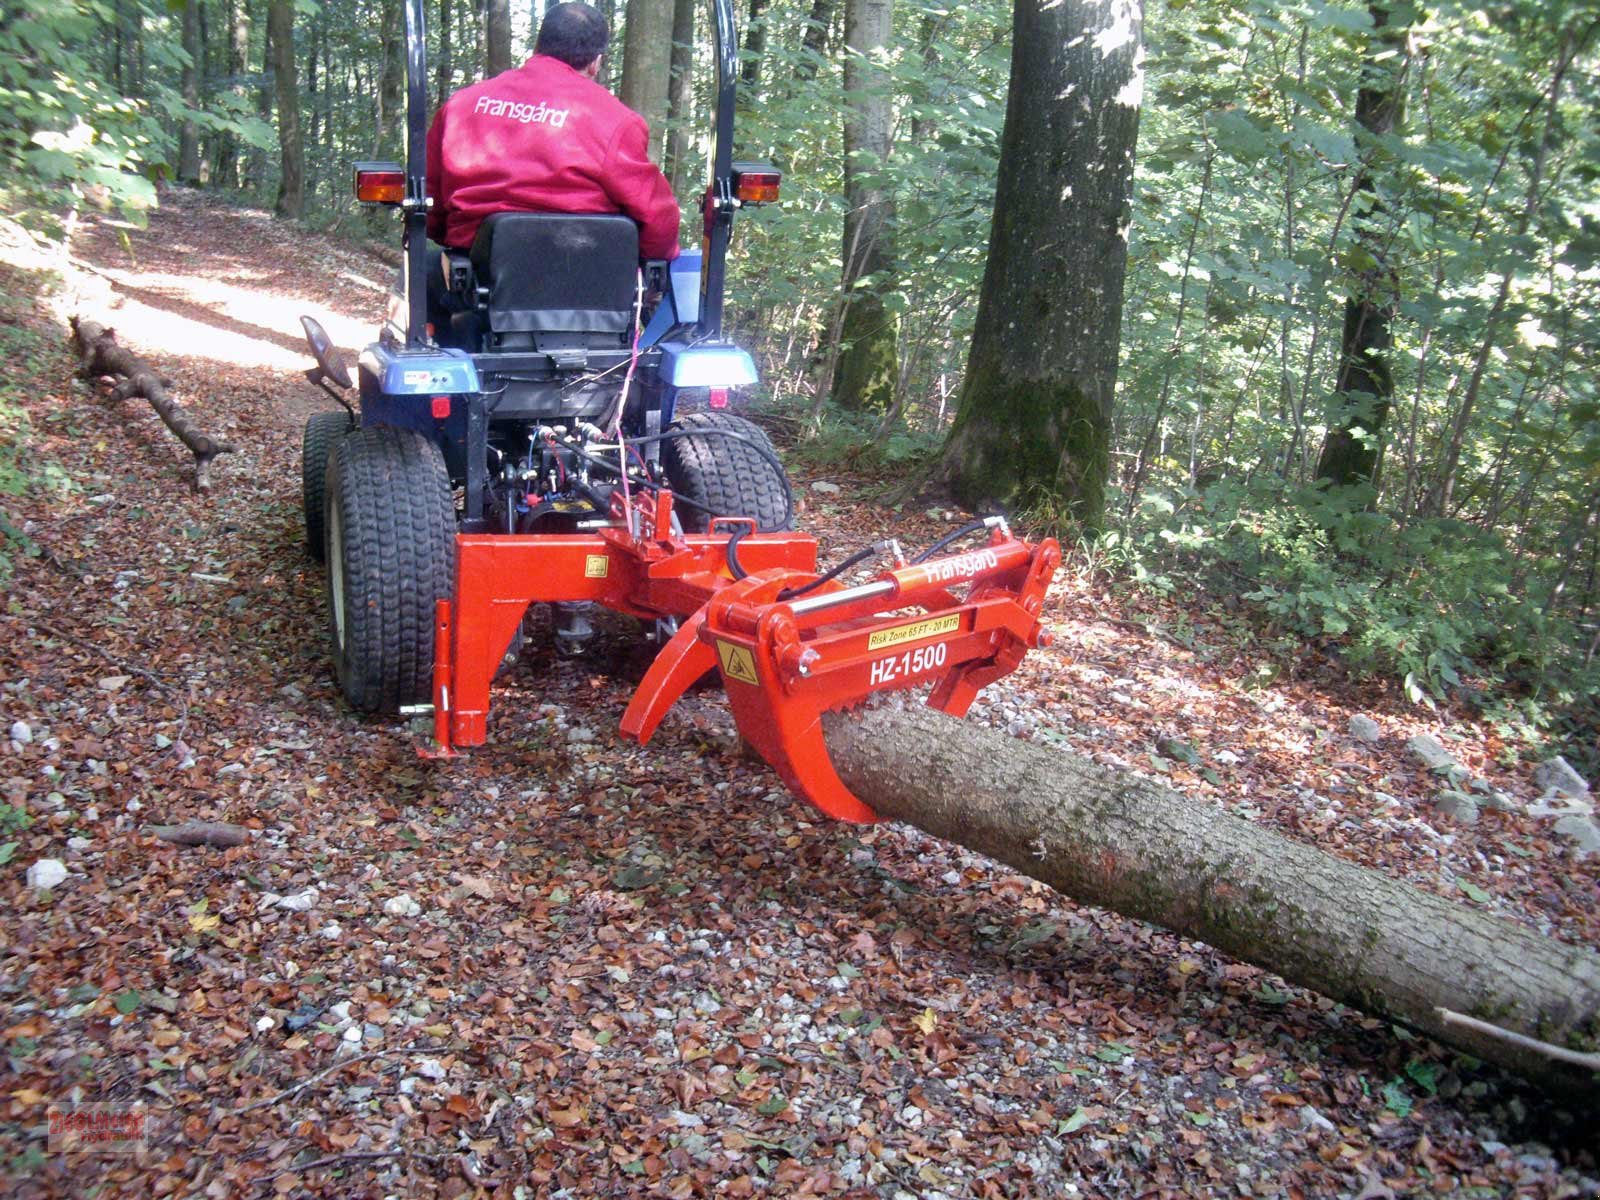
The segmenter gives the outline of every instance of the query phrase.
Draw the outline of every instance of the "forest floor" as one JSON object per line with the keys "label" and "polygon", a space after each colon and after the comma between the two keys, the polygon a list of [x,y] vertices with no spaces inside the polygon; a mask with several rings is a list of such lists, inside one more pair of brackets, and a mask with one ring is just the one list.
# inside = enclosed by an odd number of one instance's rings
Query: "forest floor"
{"label": "forest floor", "polygon": [[[48,482],[6,502],[40,554],[14,557],[0,647],[0,928],[0,1174],[10,1195],[352,1195],[1361,1196],[1600,1195],[1600,1170],[1579,1120],[1494,1071],[1153,927],[1074,904],[967,852],[901,827],[833,824],[788,795],[768,769],[741,756],[720,691],[692,692],[646,749],[620,740],[615,725],[649,653],[616,621],[587,660],[555,661],[539,639],[497,690],[488,744],[449,763],[422,762],[405,727],[356,717],[340,703],[324,651],[322,574],[302,549],[298,463],[303,417],[331,404],[306,382],[298,314],[316,314],[347,351],[369,340],[389,272],[377,255],[291,231],[262,214],[169,193],[147,231],[91,220],[77,231],[71,280],[56,307],[103,319],[161,370],[202,425],[240,447],[215,463],[213,495],[190,494],[188,456],[140,401],[118,406],[73,378],[66,329],[32,299],[41,282],[14,244],[0,273],[4,391],[30,415],[28,469]],[[1523,812],[1486,810],[1475,827],[1454,826],[1431,804],[1440,784],[1404,747],[1414,733],[1433,732],[1469,770],[1522,803],[1537,798],[1532,765],[1488,728],[1347,682],[1315,663],[1261,686],[1247,633],[1172,602],[1122,601],[1068,562],[1049,609],[1057,641],[986,698],[973,718],[1143,772],[1344,857],[1581,945],[1600,946],[1600,869]],[[964,515],[874,507],[847,474],[802,469],[795,484],[826,561],[891,529],[907,546],[926,544]],[[150,1120],[143,1154],[52,1153],[47,1111],[73,1102],[146,1103]],[[179,849],[144,830],[188,819],[236,821],[255,834],[235,850]],[[47,893],[26,884],[26,868],[59,858],[71,874]],[[1346,734],[1357,712],[1380,723],[1376,745]],[[1157,752],[1160,738],[1187,742],[1196,761]]]}

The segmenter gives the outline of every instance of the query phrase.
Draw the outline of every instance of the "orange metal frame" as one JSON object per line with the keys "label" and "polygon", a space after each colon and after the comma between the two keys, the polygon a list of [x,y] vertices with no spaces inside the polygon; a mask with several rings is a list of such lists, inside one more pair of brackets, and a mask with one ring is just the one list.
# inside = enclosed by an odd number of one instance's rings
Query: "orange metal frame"
{"label": "orange metal frame", "polygon": [[[683,622],[642,679],[621,721],[622,732],[646,743],[683,691],[709,670],[719,669],[739,731],[770,763],[793,791],[835,818],[870,823],[876,815],[840,781],[823,742],[821,716],[879,692],[933,683],[929,704],[959,717],[982,687],[1015,669],[1029,648],[1050,643],[1039,613],[1061,554],[1054,538],[1029,546],[997,522],[983,548],[886,570],[867,584],[847,587],[832,580],[801,596],[791,594],[816,580],[816,541],[806,534],[744,534],[736,552],[746,576],[735,580],[727,564],[729,534],[670,534],[672,497],[663,491],[616,510],[621,525],[585,535],[458,535],[454,599],[437,604],[433,717],[436,756],[485,742],[491,678],[530,603],[589,600],[641,618],[679,617]],[[712,529],[735,531],[749,520],[718,519]],[[949,589],[966,586],[960,599]]]}

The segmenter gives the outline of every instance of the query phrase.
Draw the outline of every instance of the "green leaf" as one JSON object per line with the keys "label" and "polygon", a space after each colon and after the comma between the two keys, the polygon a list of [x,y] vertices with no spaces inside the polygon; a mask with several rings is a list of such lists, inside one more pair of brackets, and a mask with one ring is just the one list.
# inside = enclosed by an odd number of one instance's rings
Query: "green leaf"
{"label": "green leaf", "polygon": [[1120,1063],[1134,1053],[1131,1047],[1119,1042],[1110,1042],[1094,1051],[1094,1056],[1102,1061],[1114,1064]]}
{"label": "green leaf", "polygon": [[757,1106],[757,1111],[764,1115],[776,1115],[788,1109],[788,1101],[781,1093],[775,1092]]}
{"label": "green leaf", "polygon": [[1380,1092],[1386,1109],[1401,1118],[1408,1116],[1414,1107],[1414,1103],[1401,1080],[1395,1079],[1386,1084]]}
{"label": "green leaf", "polygon": [[128,989],[114,997],[114,1005],[119,1013],[123,1015],[129,1015],[137,1009],[141,1000],[139,992],[133,989]]}
{"label": "green leaf", "polygon": [[1489,903],[1492,898],[1490,893],[1470,882],[1465,880],[1458,880],[1458,887],[1471,899],[1479,904]]}
{"label": "green leaf", "polygon": [[19,844],[17,841],[12,841],[0,845],[0,865],[8,863],[12,858]]}
{"label": "green leaf", "polygon": [[1057,1132],[1063,1134],[1074,1133],[1089,1124],[1093,1118],[1089,1115],[1084,1106],[1079,1105],[1074,1111],[1070,1117],[1057,1123]]}

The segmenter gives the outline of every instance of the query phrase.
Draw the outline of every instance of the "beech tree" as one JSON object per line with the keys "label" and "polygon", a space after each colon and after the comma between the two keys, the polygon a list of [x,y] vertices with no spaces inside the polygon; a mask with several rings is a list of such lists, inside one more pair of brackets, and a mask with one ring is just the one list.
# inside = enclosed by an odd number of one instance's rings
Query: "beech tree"
{"label": "beech tree", "polygon": [[895,286],[894,200],[889,171],[892,106],[885,73],[877,57],[889,41],[893,20],[893,0],[849,0],[846,11],[844,150],[845,219],[843,228],[841,313],[838,322],[839,357],[832,384],[832,397],[846,409],[884,411],[894,399],[898,361],[896,320],[884,299]]}
{"label": "beech tree", "polygon": [[657,163],[661,160],[668,107],[675,0],[628,0],[626,21],[626,34],[619,97],[628,106],[646,118],[650,128],[650,155]]}
{"label": "beech tree", "polygon": [[1377,163],[1393,160],[1383,149],[1383,139],[1397,132],[1403,119],[1406,34],[1411,12],[1409,4],[1372,3],[1369,7],[1373,25],[1355,110],[1361,156],[1354,187],[1352,219],[1356,227],[1355,268],[1345,303],[1335,391],[1340,416],[1326,436],[1315,475],[1339,487],[1373,480],[1379,463],[1382,432],[1395,395],[1390,353],[1393,346],[1392,326],[1398,301],[1398,273],[1391,261],[1394,236],[1377,176]]}
{"label": "beech tree", "polygon": [[491,77],[510,69],[513,65],[511,47],[512,26],[509,0],[485,0],[484,12],[486,57],[486,76]]}
{"label": "beech tree", "polygon": [[275,84],[280,150],[280,176],[275,209],[278,216],[297,220],[303,215],[305,196],[305,175],[304,148],[300,120],[300,101],[294,41],[294,0],[270,0],[268,12],[268,33]]}
{"label": "beech tree", "polygon": [[1110,451],[1112,406],[1117,373],[1135,141],[1142,96],[1140,0],[1016,0],[1009,89],[989,252],[959,408],[938,470],[958,499],[973,508],[1055,499],[1070,517],[1091,529],[1101,522]]}

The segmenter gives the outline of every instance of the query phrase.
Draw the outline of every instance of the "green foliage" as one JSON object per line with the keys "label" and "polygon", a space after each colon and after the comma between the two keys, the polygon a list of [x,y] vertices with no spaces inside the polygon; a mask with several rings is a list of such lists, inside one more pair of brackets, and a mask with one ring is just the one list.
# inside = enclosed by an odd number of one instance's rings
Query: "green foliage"
{"label": "green foliage", "polygon": [[[224,133],[254,145],[266,145],[271,131],[237,96],[221,95],[212,104],[195,107],[185,103],[177,81],[188,58],[177,44],[166,3],[145,0],[113,5],[102,0],[11,0],[0,28],[0,103],[9,117],[0,129],[0,208],[48,226],[58,221],[60,211],[86,202],[116,209],[136,220],[156,202],[155,181],[167,172],[177,124],[188,121],[203,133]],[[140,41],[144,82],[138,89],[112,81],[103,54],[143,26],[150,32]]]}
{"label": "green foliage", "polygon": [[1242,483],[1223,481],[1202,490],[1148,493],[1128,525],[1091,543],[1101,566],[1156,590],[1171,590],[1180,574],[1205,584],[1213,595],[1234,594],[1249,602],[1280,652],[1315,643],[1335,652],[1356,672],[1388,675],[1399,681],[1413,700],[1452,693],[1470,675],[1493,682],[1513,682],[1558,705],[1600,684],[1600,673],[1576,654],[1577,634],[1568,622],[1549,615],[1549,595],[1536,583],[1517,588],[1517,554],[1495,533],[1456,518],[1417,519],[1405,525],[1367,507],[1372,490],[1303,488],[1270,477]]}

